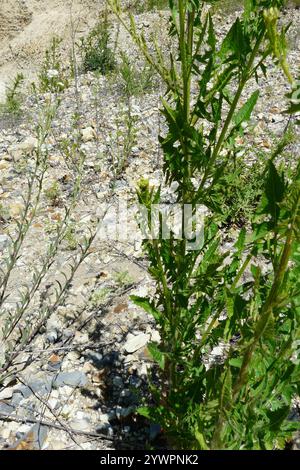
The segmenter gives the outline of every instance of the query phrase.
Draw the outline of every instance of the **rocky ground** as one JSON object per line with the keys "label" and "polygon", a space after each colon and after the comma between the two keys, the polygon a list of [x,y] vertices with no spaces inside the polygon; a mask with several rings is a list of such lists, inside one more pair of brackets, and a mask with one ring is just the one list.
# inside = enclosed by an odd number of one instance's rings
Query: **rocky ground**
{"label": "rocky ground", "polygon": [[[0,392],[0,448],[89,449],[144,448],[151,445],[159,447],[164,444],[158,426],[151,426],[135,413],[136,407],[148,397],[147,378],[153,365],[147,350],[147,342],[160,340],[152,318],[133,304],[129,295],[147,296],[153,288],[142,251],[133,215],[127,231],[135,236],[122,240],[106,240],[96,237],[89,250],[89,255],[77,270],[64,303],[59,305],[33,340],[17,358]],[[33,270],[42,266],[44,256],[53,236],[55,225],[64,217],[64,206],[68,204],[76,176],[72,162],[68,161],[63,143],[68,139],[80,141],[80,151],[84,158],[81,191],[70,217],[72,231],[57,251],[54,262],[33,299],[27,321],[34,321],[43,302],[45,293],[50,301],[55,280],[60,280],[78,254],[78,245],[89,228],[95,231],[102,208],[127,201],[130,214],[134,212],[136,184],[141,177],[148,177],[153,184],[161,183],[161,155],[156,138],[163,128],[159,113],[159,85],[147,93],[131,99],[131,109],[135,119],[136,139],[122,173],[116,174],[116,154],[124,136],[126,104],[120,83],[88,73],[79,75],[76,88],[74,83],[61,94],[61,102],[44,150],[48,152],[49,166],[45,175],[42,198],[37,214],[25,240],[21,256],[13,273],[8,289],[7,309],[15,309],[21,287],[33,283]],[[45,94],[36,99],[29,95],[23,107],[23,116],[17,123],[0,117],[0,255],[4,259],[22,212],[23,198],[26,193],[26,176],[34,164],[34,150],[37,145],[36,122],[41,111],[53,97]],[[278,104],[278,99],[288,89],[280,71],[270,61],[268,79],[261,77],[261,95],[248,132],[246,145],[270,153],[274,138],[280,136],[288,121]],[[294,19],[290,33],[290,61],[295,72],[299,67],[299,40],[297,30],[300,20],[300,11],[288,12],[285,20]],[[147,12],[138,18],[139,25],[148,31],[161,29],[165,16]],[[121,29],[119,39],[122,48],[132,55],[136,53],[127,35]],[[60,193],[52,200],[47,191],[57,181]],[[74,112],[79,113],[79,138],[74,129]],[[220,34],[224,34],[229,18],[223,22],[220,16]],[[297,146],[294,142],[287,151],[296,152]]]}

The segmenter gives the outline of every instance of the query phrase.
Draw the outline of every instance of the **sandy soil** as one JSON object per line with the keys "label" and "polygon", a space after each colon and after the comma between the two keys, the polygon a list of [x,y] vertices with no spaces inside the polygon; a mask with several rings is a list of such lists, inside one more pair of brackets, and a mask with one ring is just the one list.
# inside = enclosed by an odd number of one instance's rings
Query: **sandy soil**
{"label": "sandy soil", "polygon": [[54,35],[58,35],[64,39],[64,49],[66,54],[71,41],[72,23],[77,36],[84,35],[94,23],[101,8],[105,4],[105,0],[1,0],[0,5],[0,100],[3,99],[6,84],[19,72],[23,73],[29,82],[34,78],[35,73],[44,57],[44,53]]}

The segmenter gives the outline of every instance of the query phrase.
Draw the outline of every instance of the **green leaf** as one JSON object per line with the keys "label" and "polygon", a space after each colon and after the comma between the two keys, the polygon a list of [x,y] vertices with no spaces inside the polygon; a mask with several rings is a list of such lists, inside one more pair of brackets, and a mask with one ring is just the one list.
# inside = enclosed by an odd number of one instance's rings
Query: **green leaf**
{"label": "green leaf", "polygon": [[265,193],[262,199],[261,207],[260,207],[257,212],[269,214],[272,216],[272,225],[276,224],[279,214],[279,203],[281,203],[284,197],[285,189],[285,184],[283,175],[279,175],[276,168],[272,162],[269,162],[269,168],[268,175],[266,180],[265,189]]}
{"label": "green leaf", "polygon": [[151,314],[159,324],[162,319],[162,314],[150,303],[149,299],[133,295],[131,295],[130,298],[135,304],[136,305],[144,309],[147,313]]}
{"label": "green leaf", "polygon": [[238,127],[241,123],[250,119],[253,110],[255,106],[259,96],[259,92],[260,91],[256,90],[242,107],[236,114],[233,119],[233,121],[236,127]]}
{"label": "green leaf", "polygon": [[232,367],[241,368],[243,359],[241,358],[233,358],[229,360],[229,363]]}
{"label": "green leaf", "polygon": [[234,245],[238,252],[240,253],[244,247],[246,239],[246,229],[244,228],[242,228],[239,234],[238,240],[237,241]]}
{"label": "green leaf", "polygon": [[137,413],[142,416],[146,417],[148,419],[152,418],[151,417],[151,408],[147,407],[141,407],[137,409]]}
{"label": "green leaf", "polygon": [[284,182],[283,176],[279,175],[276,168],[272,162],[270,162],[269,167],[269,173],[266,185],[266,195],[271,206],[282,201],[283,199],[285,187]]}
{"label": "green leaf", "polygon": [[286,405],[274,411],[269,411],[268,410],[267,415],[270,421],[270,429],[273,431],[279,430],[282,424],[288,416],[290,412],[290,405]]}
{"label": "green leaf", "polygon": [[216,37],[215,35],[213,21],[211,16],[209,13],[209,22],[208,35],[208,39],[207,41],[212,50],[215,50],[216,42]]}
{"label": "green leaf", "polygon": [[159,349],[156,343],[149,343],[148,346],[148,350],[151,355],[153,358],[158,364],[161,369],[164,370],[165,364],[165,355]]}

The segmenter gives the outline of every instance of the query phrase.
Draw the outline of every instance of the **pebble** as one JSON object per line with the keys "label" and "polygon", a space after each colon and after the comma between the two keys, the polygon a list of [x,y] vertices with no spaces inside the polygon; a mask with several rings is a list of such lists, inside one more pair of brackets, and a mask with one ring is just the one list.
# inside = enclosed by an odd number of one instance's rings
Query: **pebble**
{"label": "pebble", "polygon": [[124,350],[128,353],[133,353],[145,346],[148,342],[150,338],[149,334],[142,333],[136,336],[128,333],[127,340],[124,346]]}
{"label": "pebble", "polygon": [[95,139],[96,137],[96,135],[94,129],[92,127],[88,127],[86,128],[81,130],[81,133],[83,142],[89,142]]}
{"label": "pebble", "polygon": [[75,371],[71,372],[62,372],[58,374],[53,383],[53,386],[57,387],[57,388],[62,386],[77,387],[82,387],[86,385],[88,381],[87,377],[86,376],[83,372],[79,371]]}
{"label": "pebble", "polygon": [[8,246],[10,242],[10,238],[6,235],[0,235],[0,251],[2,251]]}

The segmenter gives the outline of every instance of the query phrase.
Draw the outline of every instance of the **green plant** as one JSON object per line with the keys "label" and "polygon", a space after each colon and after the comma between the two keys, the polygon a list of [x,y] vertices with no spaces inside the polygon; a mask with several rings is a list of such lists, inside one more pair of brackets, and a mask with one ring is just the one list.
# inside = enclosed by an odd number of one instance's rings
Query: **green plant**
{"label": "green plant", "polygon": [[0,113],[5,113],[12,114],[16,116],[20,116],[21,112],[22,100],[22,96],[20,91],[20,87],[25,78],[22,73],[18,73],[12,83],[6,87],[6,93],[5,91],[6,99],[5,103],[0,105]]}
{"label": "green plant", "polygon": [[132,107],[130,97],[127,97],[127,104],[118,114],[116,118],[116,130],[110,133],[109,138],[109,142],[107,145],[107,152],[111,159],[112,164],[112,168],[114,175],[114,179],[119,178],[122,174],[126,167],[133,148],[136,142],[137,129],[136,125],[137,117],[132,111]]}
{"label": "green plant", "polygon": [[224,0],[221,2],[216,2],[215,7],[215,11],[221,13],[231,14],[238,10],[241,10],[243,7],[243,1],[239,0]]}
{"label": "green plant", "polygon": [[61,194],[60,187],[58,181],[53,181],[50,187],[45,190],[44,193],[46,197],[50,200],[51,204],[51,205],[55,206],[58,205]]}
{"label": "green plant", "polygon": [[5,223],[9,218],[9,211],[7,207],[1,203],[0,204],[0,223]]}
{"label": "green plant", "polygon": [[129,8],[138,14],[154,10],[160,10],[167,9],[168,7],[168,0],[133,0],[135,1],[131,2]]}
{"label": "green plant", "polygon": [[126,269],[125,271],[123,271],[115,272],[113,278],[116,283],[118,286],[122,286],[132,284],[133,280],[131,276]]}
{"label": "green plant", "polygon": [[125,53],[121,53],[121,63],[119,67],[119,73],[121,77],[122,86],[124,94],[128,97],[135,96],[149,92],[153,89],[154,83],[153,71],[151,67],[147,65],[140,69],[136,68],[130,61],[128,57]]}
{"label": "green plant", "polygon": [[[74,148],[75,155],[68,155],[73,163],[73,176],[71,180],[72,186],[68,202],[64,207],[64,211],[56,224],[52,224],[51,231],[44,254],[31,265],[32,276],[16,294],[12,281],[12,273],[18,271],[18,261],[24,255],[23,250],[25,240],[41,208],[41,197],[44,190],[45,176],[49,167],[48,149],[49,139],[53,138],[52,125],[60,104],[59,98],[55,95],[50,97],[40,109],[36,108],[35,125],[34,132],[38,142],[37,147],[34,152],[34,164],[26,166],[26,172],[23,176],[28,178],[28,189],[24,191],[23,208],[14,227],[9,228],[11,241],[7,250],[0,263],[0,313],[1,319],[0,326],[1,347],[0,360],[0,386],[14,370],[14,364],[58,307],[64,303],[72,283],[73,278],[79,267],[89,254],[91,245],[96,235],[96,230],[87,236],[83,235],[76,245],[77,249],[75,255],[68,258],[68,268],[66,272],[62,271],[63,280],[58,280],[51,278],[50,268],[55,261],[56,257],[72,227],[71,215],[75,208],[81,191],[81,183],[85,158],[83,152],[78,152],[81,142],[77,142]],[[40,302],[37,310],[36,295],[40,294]],[[47,283],[51,280],[50,284],[54,287],[48,291]],[[78,131],[76,135],[81,136]]]}
{"label": "green plant", "polygon": [[110,27],[107,12],[106,12],[103,19],[102,17],[86,38],[81,38],[79,46],[82,56],[82,66],[84,71],[95,71],[99,72],[103,75],[105,75],[112,71],[116,68],[116,61],[114,51],[109,47],[110,35]]}
{"label": "green plant", "polygon": [[67,250],[73,251],[77,249],[78,245],[78,241],[76,237],[76,234],[75,225],[70,223],[65,233],[64,238],[66,245]]}
{"label": "green plant", "polygon": [[[253,217],[263,193],[264,187],[264,176],[266,164],[268,160],[272,161],[280,155],[285,159],[289,158],[284,153],[286,147],[297,140],[293,126],[288,125],[280,139],[273,139],[273,149],[271,156],[260,150],[255,152],[255,160],[250,166],[245,164],[250,156],[248,151],[239,146],[235,151],[233,160],[228,163],[226,171],[215,184],[210,196],[210,203],[215,213],[215,221],[228,226],[232,225],[236,225],[241,228],[253,221]],[[289,168],[285,169],[288,178]]]}
{"label": "green plant", "polygon": [[44,93],[48,92],[55,93],[59,93],[66,89],[69,85],[68,75],[66,71],[62,65],[63,61],[60,50],[60,46],[62,42],[61,38],[55,36],[52,39],[50,46],[50,48],[46,50],[44,61],[42,65],[41,69],[38,75],[39,82],[38,87],[39,92]]}
{"label": "green plant", "polygon": [[92,293],[90,300],[91,303],[93,307],[98,307],[102,305],[105,301],[110,293],[111,293],[111,289],[106,287],[102,287],[104,288],[101,288]]}
{"label": "green plant", "polygon": [[[267,74],[265,59],[271,55],[282,68],[289,82],[294,85],[286,60],[285,30],[277,31],[278,9],[284,3],[279,0],[246,0],[243,14],[234,21],[222,42],[218,44],[211,10],[202,8],[213,2],[194,0],[170,0],[171,21],[170,34],[177,46],[177,53],[171,57],[169,66],[156,46],[156,55],[148,48],[143,35],[138,33],[132,15],[129,27],[123,19],[119,1],[110,0],[112,8],[143,54],[165,82],[168,92],[161,105],[168,129],[160,139],[164,157],[164,171],[166,184],[176,183],[177,202],[182,212],[182,234],[178,237],[171,229],[168,237],[161,236],[164,225],[163,212],[159,214],[160,236],[146,238],[143,243],[149,259],[149,271],[156,284],[156,293],[150,298],[131,297],[135,302],[153,316],[160,331],[161,344],[149,343],[149,350],[159,367],[160,385],[151,385],[155,406],[141,408],[140,413],[155,422],[161,423],[172,446],[182,449],[282,449],[300,424],[288,421],[292,398],[299,392],[299,360],[295,356],[300,335],[299,320],[300,291],[299,276],[300,194],[300,165],[297,161],[288,180],[277,164],[282,149],[274,149],[261,174],[263,189],[251,218],[253,226],[248,234],[244,227],[233,242],[230,250],[225,251],[222,242],[223,234],[216,223],[216,210],[222,203],[223,194],[218,198],[217,188],[221,180],[227,186],[226,174],[235,158],[234,139],[243,134],[244,125],[249,119],[259,97],[259,90],[253,92],[244,104],[240,105],[241,97],[251,79],[258,81],[257,70]],[[138,200],[145,210],[142,226],[151,234],[151,224],[156,213],[153,209],[160,201],[160,188],[153,188],[143,179],[138,187]],[[203,236],[197,237],[196,212],[198,205],[204,205],[209,211],[204,224]],[[224,348],[221,360],[212,359],[215,346]],[[244,172],[239,167],[238,177]],[[242,160],[235,165],[243,166]]]}

